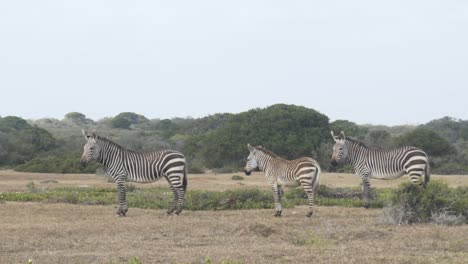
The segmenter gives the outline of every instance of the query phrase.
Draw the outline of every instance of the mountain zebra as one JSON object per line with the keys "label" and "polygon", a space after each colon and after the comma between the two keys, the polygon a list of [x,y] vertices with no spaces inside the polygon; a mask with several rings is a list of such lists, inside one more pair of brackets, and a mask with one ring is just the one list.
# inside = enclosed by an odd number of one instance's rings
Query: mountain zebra
{"label": "mountain zebra", "polygon": [[314,195],[318,189],[321,169],[317,161],[308,157],[304,157],[291,161],[283,159],[272,152],[260,146],[252,147],[248,143],[248,148],[250,153],[247,159],[245,170],[245,174],[249,176],[253,170],[258,169],[264,172],[273,191],[276,212],[275,216],[277,217],[281,216],[282,211],[281,202],[282,191],[281,186],[292,187],[302,186],[308,197],[309,205],[309,209],[306,216],[311,218],[314,208]]}
{"label": "mountain zebra", "polygon": [[99,137],[94,133],[90,136],[83,130],[82,132],[87,141],[84,147],[84,151],[81,158],[81,163],[85,165],[92,160],[94,160],[104,165],[107,174],[110,175],[117,185],[119,205],[117,212],[118,216],[126,216],[128,209],[126,198],[125,181],[138,182],[152,182],[156,181],[162,177],[166,178],[174,195],[172,203],[166,214],[171,214],[175,211],[177,215],[182,211],[187,185],[187,170],[186,161],[184,155],[174,150],[163,150],[140,153],[128,150],[106,138]]}
{"label": "mountain zebra", "polygon": [[333,130],[331,133],[335,143],[331,160],[333,165],[351,163],[357,175],[361,177],[364,197],[364,207],[369,208],[370,192],[370,183],[369,178],[382,179],[395,179],[400,177],[405,174],[409,174],[410,180],[415,184],[419,184],[424,186],[429,182],[430,176],[430,170],[428,156],[424,151],[415,147],[408,146],[386,150],[382,149],[370,148],[366,146],[362,143],[352,139],[346,138],[343,130],[339,136],[334,136]]}

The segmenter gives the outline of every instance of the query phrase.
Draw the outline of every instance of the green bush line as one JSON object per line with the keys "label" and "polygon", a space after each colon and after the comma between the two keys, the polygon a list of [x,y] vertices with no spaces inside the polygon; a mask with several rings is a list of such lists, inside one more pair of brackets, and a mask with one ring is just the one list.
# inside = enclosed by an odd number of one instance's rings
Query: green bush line
{"label": "green bush line", "polygon": [[382,223],[399,224],[405,224],[435,222],[441,224],[453,224],[468,223],[468,186],[462,186],[455,188],[450,188],[445,182],[439,181],[431,181],[424,190],[410,183],[401,184],[392,194],[384,210],[384,214],[382,218]]}
{"label": "green bush line", "polygon": [[[196,190],[187,192],[185,206],[186,210],[228,210],[251,209],[270,209],[274,208],[273,197],[272,192],[268,190],[247,189],[241,190],[230,190],[221,192]],[[46,190],[37,189],[33,184],[28,184],[29,191],[23,192],[6,192],[0,193],[0,202],[10,201],[25,202],[62,203],[94,205],[112,205],[117,203],[117,194],[115,189],[107,188],[61,188]],[[129,207],[149,209],[167,209],[172,199],[172,193],[169,189],[163,188],[150,188],[140,189],[136,188],[133,192],[127,192],[127,198]],[[331,188],[326,186],[322,186],[316,199],[316,204],[323,206],[333,206],[358,207],[362,206],[361,195],[357,188]],[[302,189],[298,188],[286,191],[282,199],[282,204],[284,208],[289,208],[299,205],[308,205],[307,197]],[[385,198],[389,196],[389,190],[381,189],[376,195],[376,199],[371,203],[371,207],[378,208],[383,207]]]}

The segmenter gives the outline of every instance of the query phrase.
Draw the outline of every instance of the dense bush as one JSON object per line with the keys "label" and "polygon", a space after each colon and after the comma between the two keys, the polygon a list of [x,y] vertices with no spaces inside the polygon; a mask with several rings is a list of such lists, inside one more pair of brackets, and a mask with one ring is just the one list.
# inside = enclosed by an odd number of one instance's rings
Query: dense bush
{"label": "dense bush", "polygon": [[185,149],[186,155],[200,157],[208,168],[220,168],[228,166],[235,167],[245,166],[245,160],[248,154],[247,143],[254,145],[261,145],[286,158],[291,159],[306,156],[317,157],[317,151],[322,143],[331,141],[329,134],[328,117],[312,109],[291,105],[278,104],[262,109],[255,109],[231,116],[221,127],[203,136],[192,138]]}
{"label": "dense bush", "polygon": [[39,127],[30,125],[23,119],[17,117],[7,116],[9,117],[0,118],[0,166],[12,166],[26,162],[37,155],[56,148],[56,140],[49,132]]}
{"label": "dense bush", "polygon": [[453,219],[463,219],[464,223],[468,223],[468,187],[449,188],[446,183],[438,181],[431,181],[426,188],[422,188],[413,184],[409,183],[402,184],[394,193],[389,204],[384,209],[381,222],[389,224],[401,224],[424,223],[434,221],[441,223],[443,218],[453,221]]}
{"label": "dense bush", "polygon": [[99,164],[95,163],[90,164],[85,167],[81,166],[80,161],[80,154],[69,154],[67,155],[62,155],[39,157],[35,158],[29,161],[24,164],[15,167],[15,170],[25,172],[55,173],[95,173],[97,168],[99,167]]}
{"label": "dense bush", "polygon": [[432,130],[425,128],[420,127],[414,130],[399,137],[395,138],[395,144],[399,146],[414,146],[420,148],[425,151],[428,155],[433,156],[440,156],[454,154],[456,153],[456,149],[445,139]]}
{"label": "dense bush", "polygon": [[130,112],[123,112],[114,117],[111,121],[111,125],[115,128],[129,129],[131,125],[136,124],[144,123],[149,121],[146,117]]}

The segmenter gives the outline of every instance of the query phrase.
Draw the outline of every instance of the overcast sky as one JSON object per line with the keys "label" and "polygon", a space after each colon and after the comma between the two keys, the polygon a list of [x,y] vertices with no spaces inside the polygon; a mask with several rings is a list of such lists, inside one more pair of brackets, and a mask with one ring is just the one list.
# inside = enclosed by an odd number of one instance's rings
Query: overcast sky
{"label": "overcast sky", "polygon": [[136,112],[149,118],[198,117],[221,112],[235,113],[279,103],[302,105],[326,114],[331,120],[346,119],[362,124],[420,124],[445,115],[468,120],[468,2],[451,0],[437,1],[420,0],[410,1],[341,0],[335,1],[218,1],[114,1],[61,1],[30,1],[0,1],[0,116],[14,115],[29,119],[51,117],[60,119],[69,112],[78,111],[95,120],[125,112]]}

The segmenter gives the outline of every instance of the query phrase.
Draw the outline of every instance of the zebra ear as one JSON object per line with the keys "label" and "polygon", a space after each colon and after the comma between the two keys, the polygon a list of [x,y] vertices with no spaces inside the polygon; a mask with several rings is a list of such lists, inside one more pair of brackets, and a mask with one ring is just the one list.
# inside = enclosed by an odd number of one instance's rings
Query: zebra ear
{"label": "zebra ear", "polygon": [[88,137],[89,139],[89,137],[85,131],[83,130],[85,129],[82,129],[82,133],[87,141]]}
{"label": "zebra ear", "polygon": [[332,130],[331,133],[332,137],[335,142],[337,141],[337,139],[334,135],[334,133]]}
{"label": "zebra ear", "polygon": [[96,132],[96,130],[93,130],[93,132],[91,136],[95,139],[97,137]]}
{"label": "zebra ear", "polygon": [[247,144],[249,151],[253,151],[253,148],[252,147],[249,143]]}
{"label": "zebra ear", "polygon": [[345,134],[342,130],[340,134],[342,140],[345,140],[346,139]]}

